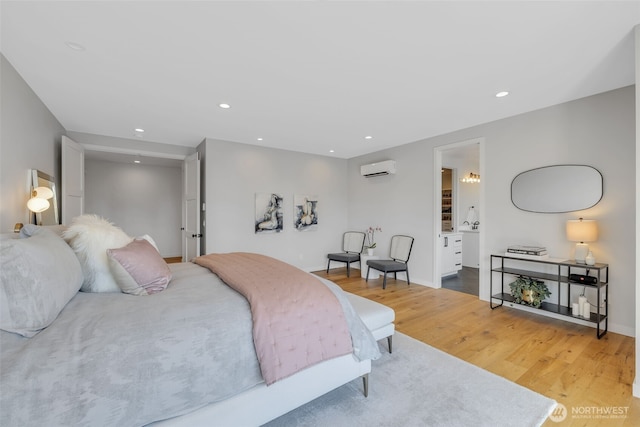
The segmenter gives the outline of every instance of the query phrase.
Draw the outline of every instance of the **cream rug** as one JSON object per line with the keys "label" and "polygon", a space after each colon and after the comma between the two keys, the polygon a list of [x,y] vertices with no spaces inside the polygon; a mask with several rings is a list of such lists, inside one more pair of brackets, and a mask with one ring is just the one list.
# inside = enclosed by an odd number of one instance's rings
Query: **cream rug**
{"label": "cream rug", "polygon": [[362,391],[362,379],[357,379],[267,424],[268,427],[315,426],[339,427],[372,426],[540,426],[555,407],[555,401],[402,334],[397,332],[394,336],[394,353],[390,355],[386,349],[386,340],[382,340],[382,357],[373,363],[369,381],[369,398],[364,398]]}

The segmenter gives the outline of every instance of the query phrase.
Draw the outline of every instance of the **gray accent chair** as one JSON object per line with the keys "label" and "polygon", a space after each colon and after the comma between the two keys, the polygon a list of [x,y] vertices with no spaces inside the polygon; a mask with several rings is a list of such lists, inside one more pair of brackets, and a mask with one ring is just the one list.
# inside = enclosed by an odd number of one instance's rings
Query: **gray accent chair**
{"label": "gray accent chair", "polygon": [[342,248],[343,252],[339,253],[334,253],[328,254],[327,275],[329,271],[331,261],[341,262],[347,264],[347,277],[350,277],[350,265],[351,263],[360,261],[360,254],[364,248],[365,232],[358,232],[350,231],[343,234],[343,243]]}
{"label": "gray accent chair", "polygon": [[408,262],[414,240],[414,238],[406,235],[395,235],[391,238],[390,259],[376,260],[368,260],[367,263],[368,268],[367,269],[366,281],[368,282],[370,268],[372,268],[383,273],[384,277],[383,282],[383,289],[386,289],[386,283],[387,273],[394,272],[394,278],[397,279],[397,272],[405,271],[408,285],[410,285],[408,266]]}

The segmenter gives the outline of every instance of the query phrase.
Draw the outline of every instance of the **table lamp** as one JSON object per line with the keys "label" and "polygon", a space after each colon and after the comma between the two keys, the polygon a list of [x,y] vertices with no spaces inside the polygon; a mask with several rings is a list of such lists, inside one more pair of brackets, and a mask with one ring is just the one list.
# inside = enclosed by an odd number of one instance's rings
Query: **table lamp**
{"label": "table lamp", "polygon": [[598,233],[597,230],[597,225],[595,220],[584,220],[582,217],[577,220],[567,220],[566,231],[567,239],[571,241],[577,242],[575,252],[575,256],[574,258],[577,263],[586,263],[585,259],[589,251],[589,248],[587,242],[592,242],[597,240]]}
{"label": "table lamp", "polygon": [[50,202],[47,200],[52,198],[53,194],[52,190],[46,187],[38,187],[33,189],[31,193],[31,197],[28,201],[27,204],[28,209],[35,213],[39,213],[45,211],[50,207]]}

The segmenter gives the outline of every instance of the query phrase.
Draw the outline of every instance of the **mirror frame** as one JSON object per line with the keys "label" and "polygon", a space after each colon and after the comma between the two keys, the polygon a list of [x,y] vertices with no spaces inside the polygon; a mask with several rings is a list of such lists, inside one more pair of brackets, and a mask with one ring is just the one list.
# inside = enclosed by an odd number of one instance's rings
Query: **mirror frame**
{"label": "mirror frame", "polygon": [[[539,213],[564,213],[584,210],[592,207],[599,203],[603,196],[603,178],[601,173],[593,167],[586,165],[567,164],[546,166],[525,171],[515,176],[511,184],[511,199],[514,206],[524,211]],[[524,180],[531,177],[530,181]]]}
{"label": "mirror frame", "polygon": [[[40,225],[59,225],[59,219],[57,197],[55,181],[54,177],[36,169],[31,169],[31,189],[41,186],[47,187],[51,189],[53,193],[53,197],[50,201],[51,207],[43,212],[37,213],[33,213],[35,220],[35,224]],[[53,214],[53,222],[51,222],[51,215]]]}

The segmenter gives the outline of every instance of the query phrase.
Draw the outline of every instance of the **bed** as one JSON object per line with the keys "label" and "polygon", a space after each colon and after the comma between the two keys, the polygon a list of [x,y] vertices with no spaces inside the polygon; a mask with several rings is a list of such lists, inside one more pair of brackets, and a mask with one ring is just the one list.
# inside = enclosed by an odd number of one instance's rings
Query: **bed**
{"label": "bed", "polygon": [[[205,267],[190,262],[170,265],[171,280],[162,291],[144,296],[120,292],[78,292],[87,273],[77,275],[76,255],[62,238],[49,230],[39,228],[28,239],[2,239],[0,249],[2,260],[2,290],[0,302],[0,385],[0,410],[4,425],[102,425],[137,426],[155,423],[162,425],[260,425],[348,382],[369,374],[372,360],[379,356],[377,343],[338,286],[318,277],[336,298],[344,314],[353,346],[352,352],[320,362],[266,385],[254,344],[252,314],[247,299]],[[25,307],[16,308],[15,299],[30,301]],[[28,291],[28,295],[16,295]]]}

